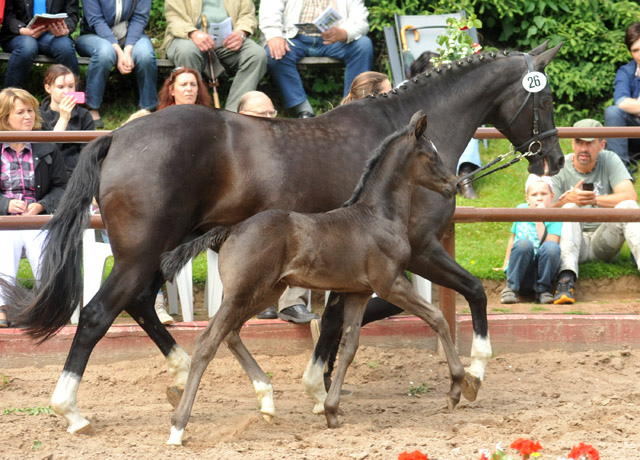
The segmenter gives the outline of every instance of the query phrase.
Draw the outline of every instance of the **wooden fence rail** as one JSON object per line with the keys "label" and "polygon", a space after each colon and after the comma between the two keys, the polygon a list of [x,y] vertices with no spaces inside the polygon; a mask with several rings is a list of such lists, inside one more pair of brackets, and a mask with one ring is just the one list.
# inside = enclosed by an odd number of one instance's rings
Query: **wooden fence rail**
{"label": "wooden fence rail", "polygon": [[[529,209],[457,207],[453,220],[442,241],[449,254],[455,257],[455,223],[535,221],[582,222],[640,222],[640,210],[591,208],[583,209]],[[0,131],[0,142],[88,142],[100,136],[106,135],[111,131],[74,131],[60,132],[40,131],[28,132]],[[640,127],[620,127],[586,128],[558,127],[558,136],[564,138],[592,135],[604,137],[619,137],[640,138]],[[37,216],[0,216],[0,230],[40,229],[51,217],[47,215]],[[440,286],[439,291],[439,304],[449,324],[452,337],[456,339],[455,291]],[[478,128],[474,137],[481,139],[495,139],[504,137],[496,128]],[[105,228],[100,216],[92,216],[90,220],[90,228]]]}

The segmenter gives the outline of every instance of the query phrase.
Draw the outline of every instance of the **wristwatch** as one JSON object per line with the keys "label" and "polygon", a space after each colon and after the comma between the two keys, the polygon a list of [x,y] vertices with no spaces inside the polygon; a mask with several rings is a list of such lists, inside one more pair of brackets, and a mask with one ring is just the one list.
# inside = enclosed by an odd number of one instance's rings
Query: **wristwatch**
{"label": "wristwatch", "polygon": [[246,40],[247,36],[247,35],[243,30],[239,30],[239,34],[240,33],[242,37],[242,41],[244,42]]}

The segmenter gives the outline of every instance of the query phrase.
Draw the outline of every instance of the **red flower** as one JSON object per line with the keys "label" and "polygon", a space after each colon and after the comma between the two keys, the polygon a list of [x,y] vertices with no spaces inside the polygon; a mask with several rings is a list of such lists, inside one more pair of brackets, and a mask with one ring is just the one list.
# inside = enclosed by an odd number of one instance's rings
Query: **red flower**
{"label": "red flower", "polygon": [[468,26],[464,26],[459,29],[463,31],[465,30],[468,30]]}
{"label": "red flower", "polygon": [[483,454],[482,452],[480,459],[478,460],[489,460],[489,459],[484,452]]}
{"label": "red flower", "polygon": [[569,453],[568,458],[576,460],[583,458],[593,460],[600,460],[599,454],[597,450],[590,445],[581,442],[579,445],[573,447]]}
{"label": "red flower", "polygon": [[398,459],[399,460],[428,460],[428,456],[424,454],[417,450],[414,451],[410,453],[404,452],[399,454]]}
{"label": "red flower", "polygon": [[517,450],[524,458],[529,458],[530,455],[538,452],[542,448],[539,442],[530,440],[528,439],[520,438],[511,443],[510,447]]}

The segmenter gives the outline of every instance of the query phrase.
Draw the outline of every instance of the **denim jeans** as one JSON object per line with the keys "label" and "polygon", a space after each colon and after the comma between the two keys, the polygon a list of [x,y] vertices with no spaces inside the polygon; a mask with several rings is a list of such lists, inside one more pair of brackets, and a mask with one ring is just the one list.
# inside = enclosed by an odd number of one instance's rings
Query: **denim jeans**
{"label": "denim jeans", "polygon": [[509,260],[507,272],[507,286],[515,292],[534,292],[538,293],[548,292],[552,292],[552,285],[560,264],[560,248],[557,243],[550,241],[546,241],[540,246],[536,255],[534,255],[534,247],[532,241],[524,238],[517,241],[513,246]]}
{"label": "denim jeans", "polygon": [[[117,55],[114,48],[110,42],[94,34],[79,35],[76,44],[76,48],[81,56],[90,57],[90,62],[87,70],[86,81],[86,103],[89,108],[95,110],[99,109],[103,101],[104,90],[112,68],[117,64]],[[139,105],[141,109],[153,110],[157,105],[157,68],[155,52],[149,38],[143,34],[134,46],[132,55],[134,62],[134,72],[136,76],[139,92]]]}
{"label": "denim jeans", "polygon": [[[625,164],[628,164],[631,154],[640,152],[640,139],[614,138],[607,139],[606,148],[616,153],[622,159]],[[640,126],[640,118],[625,111],[616,106],[608,106],[605,110],[605,126]]]}
{"label": "denim jeans", "polygon": [[63,36],[57,37],[48,32],[46,32],[36,39],[28,36],[17,36],[5,43],[3,47],[6,52],[10,52],[11,56],[6,67],[4,82],[4,87],[20,87],[27,75],[31,67],[34,60],[38,54],[46,55],[52,58],[58,63],[67,66],[74,74],[79,75],[78,63],[73,42],[69,36]]}
{"label": "denim jeans", "polygon": [[315,37],[299,34],[294,38],[289,40],[294,46],[290,45],[290,51],[285,54],[281,60],[272,59],[267,45],[266,49],[268,59],[267,63],[269,71],[284,98],[285,108],[293,107],[305,101],[307,97],[303,87],[302,81],[296,66],[297,62],[305,56],[320,57],[318,56],[335,58],[345,62],[345,70],[343,98],[349,93],[350,87],[354,78],[361,73],[371,69],[373,56],[373,47],[371,41],[367,36],[363,36],[356,40],[349,43],[341,42],[323,46],[321,37]]}

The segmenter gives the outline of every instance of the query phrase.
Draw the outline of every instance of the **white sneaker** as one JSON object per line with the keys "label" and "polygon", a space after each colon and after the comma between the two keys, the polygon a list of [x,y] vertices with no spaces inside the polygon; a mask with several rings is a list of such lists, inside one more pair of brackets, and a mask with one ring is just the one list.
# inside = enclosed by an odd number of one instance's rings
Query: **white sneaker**
{"label": "white sneaker", "polygon": [[157,300],[154,306],[157,315],[160,321],[164,325],[175,323],[173,317],[169,315],[165,309],[164,305],[164,301],[159,301]]}

